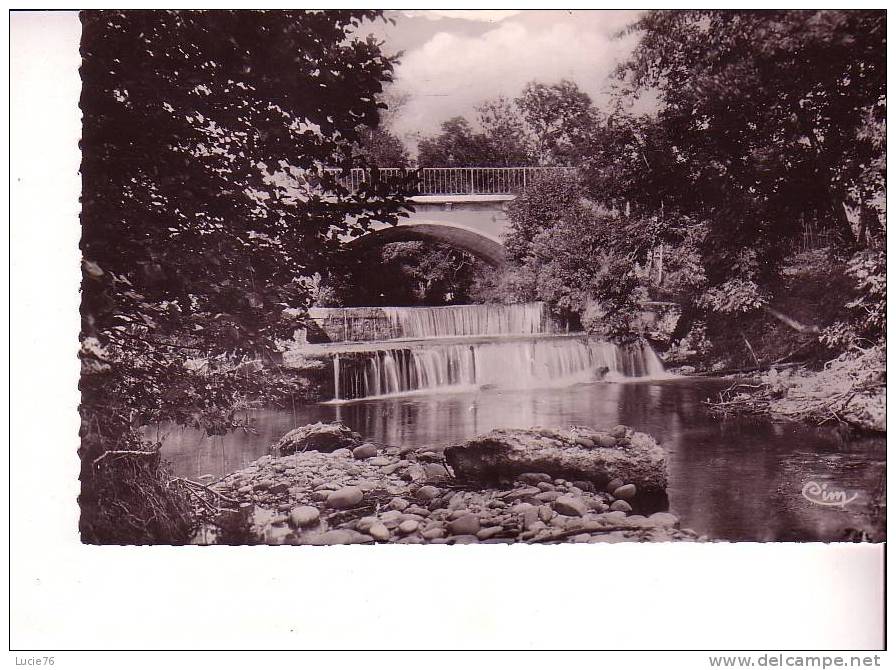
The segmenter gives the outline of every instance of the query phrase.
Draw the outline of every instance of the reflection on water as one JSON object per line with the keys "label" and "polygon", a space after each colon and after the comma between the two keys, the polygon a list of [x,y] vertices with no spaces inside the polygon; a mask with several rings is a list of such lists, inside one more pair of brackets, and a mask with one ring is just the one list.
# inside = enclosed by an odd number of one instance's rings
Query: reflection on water
{"label": "reflection on water", "polygon": [[[209,438],[194,430],[161,427],[163,452],[178,473],[189,476],[219,475],[236,470],[260,456],[289,429],[314,421],[340,420],[367,438],[382,443],[401,445],[452,444],[499,427],[589,425],[598,427],[623,423],[654,435],[668,451],[670,506],[686,526],[715,538],[758,541],[839,540],[847,528],[870,528],[865,509],[871,492],[884,475],[885,438],[846,438],[838,430],[747,419],[720,420],[703,411],[702,401],[723,386],[719,381],[681,380],[619,384],[593,383],[558,389],[511,391],[494,389],[453,395],[414,396],[361,401],[345,405],[315,405],[288,411],[255,411],[256,434],[239,433]],[[818,506],[801,495],[802,487],[810,480],[859,495],[847,508]]]}

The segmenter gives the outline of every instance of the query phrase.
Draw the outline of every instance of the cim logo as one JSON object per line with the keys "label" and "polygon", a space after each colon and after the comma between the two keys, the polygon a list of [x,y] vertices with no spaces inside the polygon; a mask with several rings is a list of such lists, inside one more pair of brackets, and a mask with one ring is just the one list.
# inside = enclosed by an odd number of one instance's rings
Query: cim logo
{"label": "cim logo", "polygon": [[829,488],[827,483],[820,484],[810,479],[803,487],[801,492],[804,498],[813,503],[824,506],[843,507],[852,502],[858,497],[858,493],[854,493],[850,496],[844,489]]}

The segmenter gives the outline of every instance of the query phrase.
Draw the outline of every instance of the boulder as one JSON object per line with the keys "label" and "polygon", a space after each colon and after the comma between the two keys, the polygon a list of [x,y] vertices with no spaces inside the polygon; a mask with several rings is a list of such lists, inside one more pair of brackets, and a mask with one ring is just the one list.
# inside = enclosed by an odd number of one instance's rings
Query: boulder
{"label": "boulder", "polygon": [[350,449],[356,447],[360,441],[361,436],[339,422],[329,423],[318,422],[297,428],[284,435],[277,443],[272,446],[272,451],[279,456],[312,450],[324,452],[332,452],[338,449]]}
{"label": "boulder", "polygon": [[370,443],[366,443],[356,447],[351,451],[355,459],[362,460],[368,459],[377,456],[378,450],[376,446]]}
{"label": "boulder", "polygon": [[650,435],[638,432],[631,432],[625,440],[619,440],[611,447],[583,448],[576,440],[581,437],[589,437],[598,445],[603,436],[610,437],[606,432],[590,431],[579,427],[573,432],[512,429],[499,429],[445,449],[446,458],[458,479],[473,482],[492,482],[521,476],[525,473],[546,473],[558,479],[588,481],[602,488],[611,480],[618,479],[620,485],[627,483],[634,484],[640,497],[664,496],[667,482],[665,452]]}
{"label": "boulder", "polygon": [[359,504],[363,498],[363,491],[358,486],[349,486],[330,493],[326,499],[328,506],[338,509],[345,509],[353,507]]}

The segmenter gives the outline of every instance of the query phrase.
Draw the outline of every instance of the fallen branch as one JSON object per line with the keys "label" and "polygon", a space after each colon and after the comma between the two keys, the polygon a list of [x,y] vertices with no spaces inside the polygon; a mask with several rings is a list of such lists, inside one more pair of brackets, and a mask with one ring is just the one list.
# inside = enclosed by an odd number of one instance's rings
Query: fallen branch
{"label": "fallen branch", "polygon": [[95,465],[108,456],[123,456],[127,455],[134,456],[154,456],[158,455],[158,451],[134,450],[112,450],[104,452],[91,463]]}
{"label": "fallen branch", "polygon": [[184,478],[174,478],[171,482],[179,481],[192,486],[199,487],[215,495],[224,500],[233,504],[238,505],[239,501],[223,494],[213,489],[208,486],[196,481]]}

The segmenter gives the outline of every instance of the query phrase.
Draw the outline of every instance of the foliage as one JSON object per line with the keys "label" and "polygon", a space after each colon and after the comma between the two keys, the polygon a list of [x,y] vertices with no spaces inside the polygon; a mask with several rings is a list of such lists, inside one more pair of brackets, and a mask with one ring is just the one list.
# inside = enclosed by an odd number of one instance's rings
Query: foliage
{"label": "foliage", "polygon": [[175,480],[164,466],[160,465],[158,451],[145,451],[145,445],[135,443],[136,453],[111,456],[102,460],[86,464],[92,475],[85,478],[85,486],[79,499],[82,509],[80,528],[82,542],[94,544],[186,544],[195,530],[196,523],[188,490],[184,484]]}
{"label": "foliage", "polygon": [[412,241],[390,243],[377,247],[367,248],[354,255],[347,255],[332,267],[321,287],[318,302],[321,306],[369,306],[380,305],[391,306],[436,305],[471,302],[476,278],[489,274],[486,264],[468,253],[446,244]]}
{"label": "foliage", "polygon": [[598,123],[598,115],[589,96],[578,88],[574,82],[565,79],[556,84],[548,85],[535,81],[528,83],[515,102],[532,136],[532,154],[539,165],[573,165],[579,163],[587,140],[592,134]]}
{"label": "foliage", "polygon": [[[95,449],[113,449],[129,442],[131,430],[145,422],[167,420],[200,425],[213,434],[241,425],[234,407],[253,392],[228,362],[235,357],[272,357],[278,339],[291,336],[296,324],[295,311],[309,304],[312,274],[324,268],[341,243],[340,236],[363,233],[372,221],[396,222],[404,199],[387,182],[349,193],[327,169],[365,166],[355,153],[361,127],[377,125],[381,84],[391,79],[392,64],[374,40],[355,35],[362,20],[376,18],[377,12],[98,11],[82,13],[83,151],[82,251],[84,257],[82,295],[82,459]],[[187,357],[226,362],[215,374],[203,373],[186,364]]]}
{"label": "foliage", "polygon": [[476,129],[465,117],[455,117],[442,123],[440,134],[420,140],[418,162],[421,167],[519,167],[533,165],[551,165],[570,166],[580,163],[589,137],[597,126],[598,115],[589,96],[570,81],[564,80],[557,84],[549,85],[533,81],[527,84],[519,97],[511,101],[503,97],[487,100],[477,106]]}
{"label": "foliage", "polygon": [[830,346],[874,345],[886,343],[886,258],[884,250],[867,250],[856,253],[847,263],[846,274],[856,281],[857,297],[847,303],[846,307],[850,314],[847,319],[838,321],[823,331],[821,341]]}
{"label": "foliage", "polygon": [[880,156],[880,147],[867,135],[870,127],[885,117],[885,14],[878,11],[707,11],[651,11],[632,27],[642,37],[633,57],[619,71],[633,93],[656,89],[661,101],[656,128],[640,137],[675,160],[672,166],[667,158],[659,168],[675,178],[652,180],[663,187],[660,195],[663,205],[697,214],[722,234],[709,236],[716,240],[728,235],[739,246],[764,241],[771,234],[784,239],[797,233],[805,216],[838,230],[847,245],[856,242],[842,205],[856,196],[865,202],[877,186],[863,182],[865,167]]}
{"label": "foliage", "polygon": [[583,196],[581,186],[572,175],[549,173],[540,177],[508,205],[507,212],[509,222],[508,231],[504,241],[509,259],[520,264],[531,254],[531,243],[538,233],[549,228],[560,220],[563,214],[576,206]]}
{"label": "foliage", "polygon": [[375,128],[363,127],[359,133],[359,153],[363,162],[377,167],[388,168],[408,168],[410,163],[407,149],[400,139],[390,132],[380,127]]}
{"label": "foliage", "polygon": [[485,134],[475,132],[468,121],[462,117],[455,117],[441,123],[441,135],[421,139],[418,145],[418,166],[423,167],[468,167],[472,166],[485,167],[503,164],[503,158],[497,154]]}

